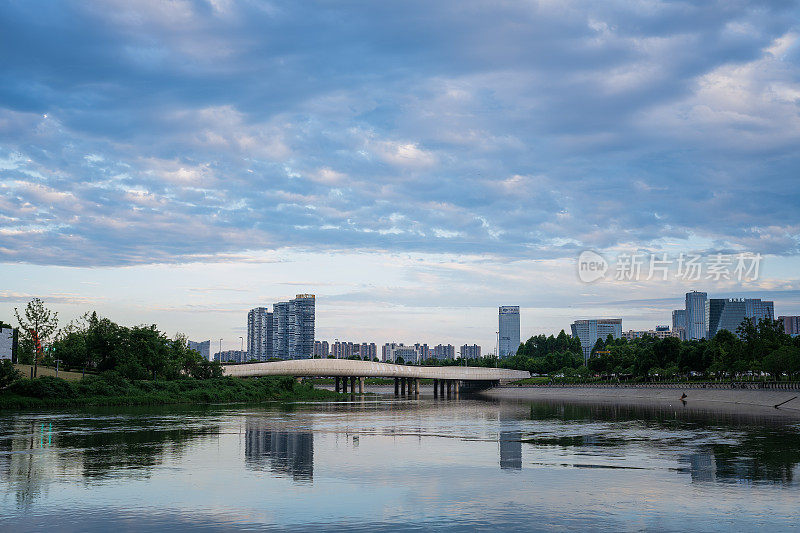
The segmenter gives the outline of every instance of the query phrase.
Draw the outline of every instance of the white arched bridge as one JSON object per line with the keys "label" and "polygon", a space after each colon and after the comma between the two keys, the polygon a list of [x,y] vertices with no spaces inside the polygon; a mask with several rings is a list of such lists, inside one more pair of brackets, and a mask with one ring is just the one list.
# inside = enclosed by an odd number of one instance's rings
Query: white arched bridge
{"label": "white arched bridge", "polygon": [[444,395],[446,386],[447,393],[458,394],[462,383],[485,387],[530,377],[530,372],[498,368],[469,367],[459,366],[418,366],[344,359],[299,359],[284,361],[223,365],[224,375],[238,377],[279,376],[335,378],[337,392],[341,389],[347,393],[349,380],[350,392],[355,392],[357,382],[359,393],[363,393],[365,378],[395,378],[395,394],[418,393],[421,379],[433,379],[434,393]]}

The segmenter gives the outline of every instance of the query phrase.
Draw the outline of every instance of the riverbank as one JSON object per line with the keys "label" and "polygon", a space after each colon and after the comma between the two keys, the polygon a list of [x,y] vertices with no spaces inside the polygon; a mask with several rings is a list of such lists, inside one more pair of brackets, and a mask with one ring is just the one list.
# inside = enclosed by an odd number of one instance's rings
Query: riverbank
{"label": "riverbank", "polygon": [[[654,404],[684,408],[697,408],[705,410],[723,410],[728,412],[759,411],[788,414],[794,417],[800,417],[800,393],[796,391],[721,389],[712,390],[706,389],[655,388],[649,387],[603,388],[573,387],[567,386],[531,387],[504,386],[481,392],[482,397],[490,399],[509,401],[553,400],[585,403]],[[777,409],[773,406],[790,400]],[[684,393],[686,398],[681,398]]]}
{"label": "riverbank", "polygon": [[322,389],[315,389],[312,384],[298,382],[290,377],[274,377],[253,379],[219,378],[205,380],[195,379],[129,381],[117,375],[88,376],[80,381],[70,381],[48,376],[35,379],[21,379],[0,393],[0,409],[21,409],[55,407],[105,406],[232,403],[250,403],[268,401],[309,401],[335,399],[341,397],[338,393]]}

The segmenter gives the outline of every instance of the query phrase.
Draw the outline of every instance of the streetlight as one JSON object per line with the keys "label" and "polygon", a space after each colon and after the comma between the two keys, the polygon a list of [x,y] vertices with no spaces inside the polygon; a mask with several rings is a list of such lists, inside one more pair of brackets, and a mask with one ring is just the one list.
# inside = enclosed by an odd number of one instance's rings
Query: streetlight
{"label": "streetlight", "polygon": [[499,342],[500,338],[499,335],[499,331],[496,332],[497,337],[496,354],[495,352],[496,358],[496,362],[495,360],[496,366],[497,369],[499,358]]}

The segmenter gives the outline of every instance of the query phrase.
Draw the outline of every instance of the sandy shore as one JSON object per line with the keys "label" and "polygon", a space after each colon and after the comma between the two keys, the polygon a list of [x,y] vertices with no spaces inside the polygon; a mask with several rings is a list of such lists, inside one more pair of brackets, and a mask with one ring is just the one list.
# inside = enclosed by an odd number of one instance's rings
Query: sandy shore
{"label": "sandy shore", "polygon": [[[634,388],[615,389],[566,387],[501,387],[481,392],[482,397],[506,401],[558,401],[570,403],[599,403],[672,407],[693,410],[709,411],[800,418],[800,391],[720,390],[691,389],[684,391],[674,389]],[[794,396],[799,397],[775,409],[775,405],[788,400]],[[682,392],[688,396],[681,401]]]}

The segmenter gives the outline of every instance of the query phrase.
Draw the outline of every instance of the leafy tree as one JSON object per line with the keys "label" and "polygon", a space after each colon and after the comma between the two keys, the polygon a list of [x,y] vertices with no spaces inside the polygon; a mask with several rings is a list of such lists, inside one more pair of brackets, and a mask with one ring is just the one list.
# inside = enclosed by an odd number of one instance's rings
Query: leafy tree
{"label": "leafy tree", "polygon": [[[48,345],[52,335],[56,332],[58,323],[57,313],[51,311],[45,307],[43,301],[38,298],[34,298],[27,304],[22,317],[17,308],[14,308],[15,316],[19,324],[23,340],[30,341],[25,344],[26,349],[32,348],[36,350],[35,344],[35,340],[38,339],[40,345],[43,349]],[[39,354],[35,351],[33,359],[34,369],[33,377],[36,377],[38,372]]]}

